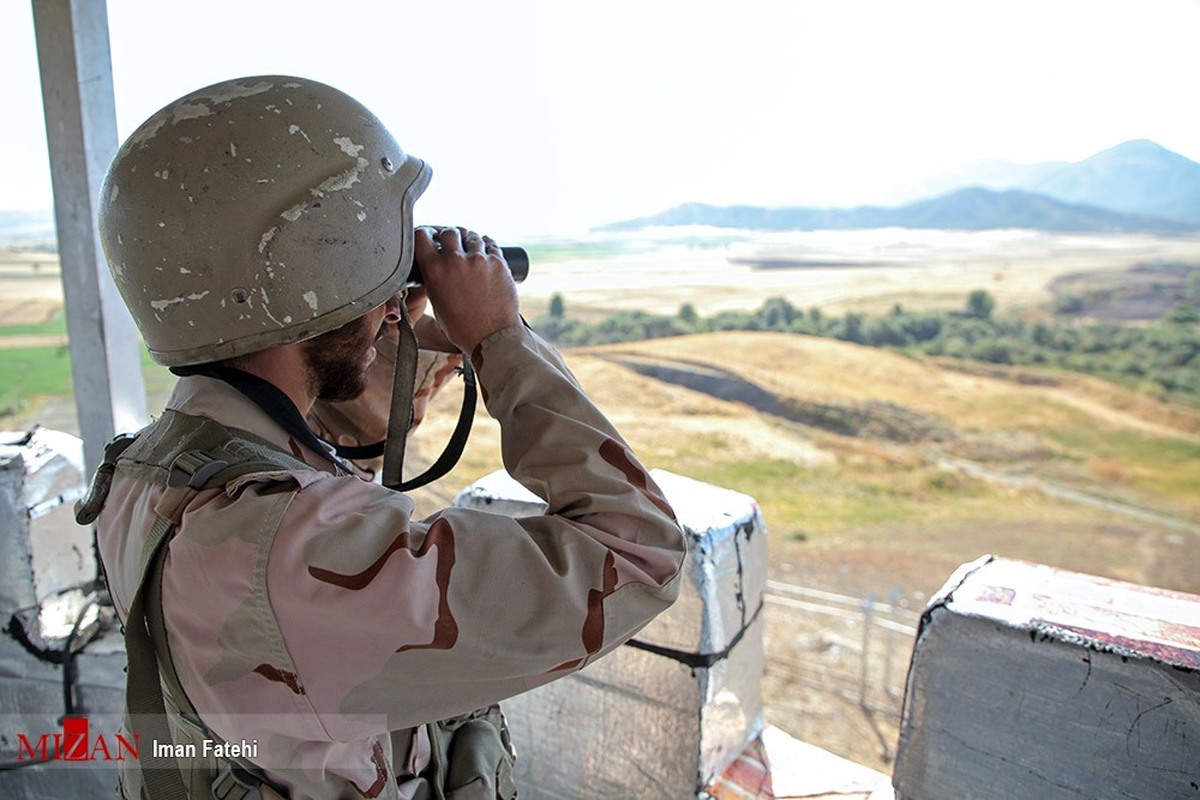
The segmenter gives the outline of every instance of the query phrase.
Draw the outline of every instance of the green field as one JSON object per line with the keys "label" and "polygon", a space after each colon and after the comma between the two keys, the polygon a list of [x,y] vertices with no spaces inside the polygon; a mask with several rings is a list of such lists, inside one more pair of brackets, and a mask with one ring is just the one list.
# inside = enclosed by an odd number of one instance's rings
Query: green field
{"label": "green field", "polygon": [[11,415],[35,402],[42,396],[70,394],[72,390],[69,357],[64,347],[18,347],[0,350],[0,375],[5,376],[0,386],[0,415]]}
{"label": "green field", "polygon": [[[0,384],[0,426],[4,425],[3,419],[16,417],[22,421],[44,398],[70,395],[73,391],[70,358],[66,342],[66,322],[59,313],[52,321],[38,324],[0,325]],[[173,381],[167,370],[153,363],[143,348],[143,373],[148,390],[161,390]],[[53,344],[40,344],[39,341],[53,341]]]}

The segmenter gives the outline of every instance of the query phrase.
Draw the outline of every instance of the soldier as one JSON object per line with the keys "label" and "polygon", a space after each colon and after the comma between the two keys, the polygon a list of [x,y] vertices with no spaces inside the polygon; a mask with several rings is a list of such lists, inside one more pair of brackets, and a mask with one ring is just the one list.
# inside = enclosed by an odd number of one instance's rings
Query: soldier
{"label": "soldier", "polygon": [[[622,643],[674,601],[685,545],[670,506],[608,420],[590,402],[555,352],[523,324],[504,255],[491,239],[457,227],[414,229],[412,207],[431,176],[425,163],[403,152],[379,120],[353,98],[309,79],[267,76],[223,82],[180,98],[149,118],[118,151],[101,192],[100,232],[110,269],[154,359],[181,376],[162,416],[137,435],[115,439],[76,516],[96,523],[100,553],[129,652],[128,726],[140,736],[140,761],[121,773],[121,796],[348,798],[511,797],[511,755],[497,702],[578,669]],[[345,401],[361,395],[383,334],[393,322],[405,332],[426,301],[416,289],[404,295],[415,262],[437,320],[416,325],[425,344],[461,352],[475,369],[489,413],[499,421],[508,472],[549,504],[545,515],[518,520],[455,507],[414,520],[410,498],[357,475],[305,422],[317,401]],[[401,394],[418,390],[403,376]]]}

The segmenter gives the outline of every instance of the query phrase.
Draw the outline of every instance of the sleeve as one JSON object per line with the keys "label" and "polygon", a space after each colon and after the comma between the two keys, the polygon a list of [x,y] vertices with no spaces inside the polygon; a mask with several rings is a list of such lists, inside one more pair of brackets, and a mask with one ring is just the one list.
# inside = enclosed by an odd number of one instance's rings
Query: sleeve
{"label": "sleeve", "polygon": [[556,352],[523,326],[510,327],[488,338],[472,355],[488,410],[500,422],[504,463],[512,476],[548,503],[546,515],[519,519],[453,507],[422,521],[411,521],[411,500],[351,477],[316,481],[297,492],[282,521],[266,574],[271,602],[302,689],[333,739],[360,726],[368,717],[391,729],[410,727],[482,707],[578,669],[621,644],[674,601],[685,550],[684,536],[661,492],[609,422],[585,395]]}

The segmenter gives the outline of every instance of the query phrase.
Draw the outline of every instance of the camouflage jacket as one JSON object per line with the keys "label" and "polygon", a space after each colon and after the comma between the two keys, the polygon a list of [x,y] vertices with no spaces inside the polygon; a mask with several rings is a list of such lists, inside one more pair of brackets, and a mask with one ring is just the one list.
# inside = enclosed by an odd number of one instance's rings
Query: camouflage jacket
{"label": "camouflage jacket", "polygon": [[[311,469],[233,482],[223,489],[200,492],[184,512],[162,570],[162,608],[173,660],[181,683],[208,727],[228,743],[257,745],[243,752],[294,798],[411,797],[412,781],[429,763],[430,747],[423,723],[471,712],[581,668],[629,638],[675,600],[685,547],[683,535],[660,491],[606,418],[592,405],[553,349],[521,325],[489,336],[472,355],[487,409],[500,422],[504,463],[513,476],[549,503],[546,515],[517,519],[454,507],[415,521],[408,497],[333,468],[327,459],[306,449],[248,399],[219,380],[197,376],[180,379],[168,407],[250,432],[311,465]],[[98,526],[99,547],[118,613],[125,619],[137,582],[141,546],[152,524],[157,488],[122,473],[120,463]]]}

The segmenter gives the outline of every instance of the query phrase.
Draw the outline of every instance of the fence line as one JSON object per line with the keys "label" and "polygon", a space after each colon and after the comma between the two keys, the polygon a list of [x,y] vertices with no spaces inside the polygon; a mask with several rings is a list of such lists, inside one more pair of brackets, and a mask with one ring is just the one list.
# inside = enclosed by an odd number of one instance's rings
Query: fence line
{"label": "fence line", "polygon": [[852,611],[770,594],[766,594],[764,600],[769,603],[800,611],[810,611],[853,621],[863,620],[866,608],[871,610],[870,624],[897,633],[915,637],[917,630],[914,625],[908,625],[890,620],[877,618],[872,615],[879,613],[879,606],[870,606],[869,601],[860,601],[858,610]]}
{"label": "fence line", "polygon": [[891,603],[881,603],[870,597],[866,599],[796,585],[774,580],[767,580],[766,585],[767,595],[807,597],[825,605],[820,606],[821,610],[827,610],[832,607],[841,606],[862,610],[864,603],[870,603],[876,613],[883,613],[891,615],[899,621],[907,621],[911,623],[908,627],[915,633],[915,627],[920,614]]}
{"label": "fence line", "polygon": [[[900,714],[899,701],[904,687],[892,685],[898,676],[902,682],[907,673],[907,663],[919,621],[919,614],[890,602],[879,602],[872,596],[861,598],[770,580],[766,584],[765,602],[787,614],[797,613],[792,629],[801,629],[808,636],[826,637],[825,641],[838,645],[836,653],[817,652],[799,655],[794,652],[796,642],[778,644],[769,655],[768,667],[773,664],[789,677],[817,691],[827,692],[858,703],[865,711],[886,714],[898,720]],[[812,622],[822,616],[838,622],[813,628]],[[833,628],[841,628],[840,637],[832,633]]]}

